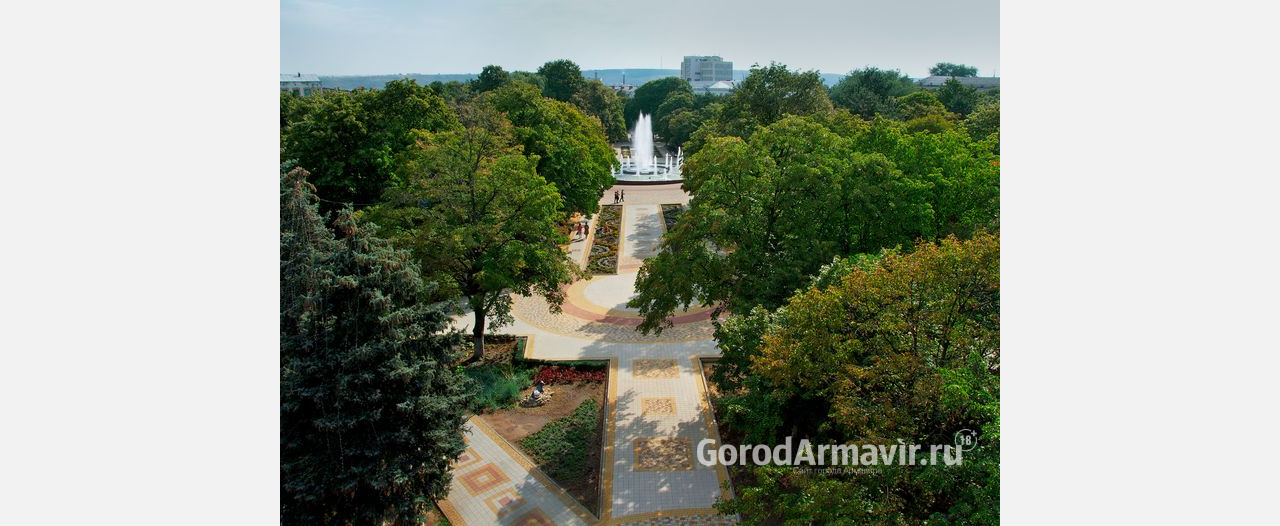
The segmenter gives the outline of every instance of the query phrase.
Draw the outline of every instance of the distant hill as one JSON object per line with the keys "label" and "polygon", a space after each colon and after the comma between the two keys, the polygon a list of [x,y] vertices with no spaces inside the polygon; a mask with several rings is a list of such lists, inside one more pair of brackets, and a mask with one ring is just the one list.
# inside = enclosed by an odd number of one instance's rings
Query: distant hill
{"label": "distant hill", "polygon": [[[424,85],[436,81],[446,82],[453,81],[465,82],[476,78],[477,73],[447,74],[396,74],[349,76],[319,76],[323,87],[349,90],[362,87],[380,89],[389,81],[404,78],[411,78]],[[624,79],[627,84],[638,86],[655,79],[678,76],[679,69],[661,69],[628,68],[624,69],[601,69],[583,70],[583,74],[588,80],[597,78],[606,84],[614,85],[623,83]],[[843,78],[845,74],[821,73],[822,79],[829,88]],[[748,70],[734,70],[734,78],[739,81],[745,78]]]}

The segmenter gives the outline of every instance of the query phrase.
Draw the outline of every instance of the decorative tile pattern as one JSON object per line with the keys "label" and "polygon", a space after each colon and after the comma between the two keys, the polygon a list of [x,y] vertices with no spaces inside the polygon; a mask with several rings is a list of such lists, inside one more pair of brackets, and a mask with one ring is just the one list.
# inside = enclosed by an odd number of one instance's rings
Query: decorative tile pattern
{"label": "decorative tile pattern", "polygon": [[677,437],[654,437],[635,440],[635,463],[633,467],[634,471],[687,471],[693,469],[692,443],[690,439]]}
{"label": "decorative tile pattern", "polygon": [[473,466],[483,459],[480,455],[475,452],[474,448],[468,447],[456,460],[453,464],[453,470],[459,470]]}
{"label": "decorative tile pattern", "polygon": [[676,402],[674,397],[662,397],[660,398],[641,398],[641,415],[674,415],[676,412]]}
{"label": "decorative tile pattern", "polygon": [[506,488],[483,500],[485,504],[500,518],[505,516],[513,512],[525,503],[524,499],[517,494],[514,488]]}
{"label": "decorative tile pattern", "polygon": [[622,205],[603,205],[595,221],[596,231],[592,240],[592,244],[588,251],[588,270],[595,274],[617,274],[619,233],[621,226],[621,219]]}
{"label": "decorative tile pattern", "polygon": [[632,362],[632,367],[633,375],[638,378],[653,379],[667,379],[676,378],[679,373],[679,368],[675,359],[637,359]]}
{"label": "decorative tile pattern", "polygon": [[512,523],[513,526],[555,526],[555,523],[544,513],[539,509],[536,508],[515,519]]}
{"label": "decorative tile pattern", "polygon": [[634,526],[726,526],[739,523],[734,516],[722,515],[711,513],[704,513],[700,514],[685,514],[647,518],[628,522],[625,517],[619,520],[616,524],[624,524]]}
{"label": "decorative tile pattern", "polygon": [[508,477],[501,472],[494,463],[489,463],[478,468],[459,477],[460,481],[467,490],[474,495],[479,495],[510,481]]}

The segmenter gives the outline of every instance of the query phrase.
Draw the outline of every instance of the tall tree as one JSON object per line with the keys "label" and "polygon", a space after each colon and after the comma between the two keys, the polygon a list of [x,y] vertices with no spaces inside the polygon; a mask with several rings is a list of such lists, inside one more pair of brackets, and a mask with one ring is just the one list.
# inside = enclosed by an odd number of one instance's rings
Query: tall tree
{"label": "tall tree", "polygon": [[941,62],[930,68],[930,75],[937,76],[966,77],[972,77],[977,76],[978,71],[976,67],[969,66],[961,64],[957,64]]}
{"label": "tall tree", "polygon": [[976,106],[980,97],[975,88],[965,85],[955,78],[949,78],[938,90],[937,96],[947,109],[962,116],[967,116]]}
{"label": "tall tree", "polygon": [[483,68],[481,72],[472,84],[473,91],[477,93],[481,93],[493,90],[501,87],[510,81],[510,76],[501,66],[495,65],[488,65]]}
{"label": "tall tree", "polygon": [[630,303],[645,315],[641,330],[659,330],[676,309],[695,303],[727,306],[730,312],[745,312],[757,304],[774,308],[832,256],[877,250],[931,235],[932,213],[927,204],[927,184],[904,177],[883,155],[854,152],[851,141],[832,132],[811,118],[790,116],[757,131],[748,142],[735,137],[717,138],[687,161],[684,169],[685,187],[693,196],[687,209],[662,242],[662,251],[644,263],[636,282],[637,297]]}
{"label": "tall tree", "polygon": [[627,137],[627,128],[623,118],[623,103],[613,90],[598,80],[592,80],[585,83],[583,88],[572,98],[573,105],[585,113],[598,119],[603,126],[607,139],[611,142],[625,141]]}
{"label": "tall tree", "polygon": [[531,156],[536,164],[538,173],[555,186],[562,197],[564,214],[580,213],[593,214],[599,209],[599,196],[614,183],[610,169],[617,161],[599,122],[587,117],[571,105],[542,97],[530,84],[515,82],[503,88],[487,93],[483,98],[486,103],[506,114],[513,125],[517,142],[523,146],[523,153]]}
{"label": "tall tree", "polygon": [[664,101],[674,93],[681,92],[687,93],[692,96],[692,89],[690,83],[678,77],[663,77],[645,83],[637,88],[625,107],[624,118],[627,126],[631,126],[641,113],[653,115]]}
{"label": "tall tree", "polygon": [[483,105],[460,108],[464,129],[422,134],[420,147],[409,152],[405,169],[407,183],[388,194],[388,202],[369,211],[367,219],[384,227],[397,242],[410,249],[426,270],[452,294],[466,299],[473,314],[473,360],[483,356],[486,323],[500,326],[510,321],[511,293],[544,295],[555,310],[563,301],[561,286],[572,281],[580,270],[558,246],[568,240],[557,228],[563,216],[558,190],[535,172],[537,156],[525,157],[513,140],[511,126],[502,115]]}
{"label": "tall tree", "polygon": [[772,467],[748,469],[746,488],[740,488],[737,497],[718,506],[727,513],[741,513],[746,524],[768,524],[781,517],[801,523],[997,524],[999,519],[999,241],[995,235],[980,233],[967,241],[946,238],[940,243],[921,243],[911,252],[890,251],[871,257],[836,260],[820,272],[813,284],[796,293],[777,311],[756,310],[746,317],[731,316],[716,334],[724,355],[712,379],[722,391],[727,426],[748,432],[744,442],[775,443],[788,436],[822,443],[951,445],[958,430],[978,431],[977,447],[964,453],[961,465],[880,466],[874,473],[852,477],[805,474]]}
{"label": "tall tree", "polygon": [[889,115],[893,113],[893,98],[908,95],[917,89],[913,82],[905,75],[896,70],[883,70],[873,67],[852,71],[831,89],[831,97],[836,106],[848,109],[863,118],[870,119],[879,114]]}
{"label": "tall tree", "polygon": [[730,126],[745,130],[772,124],[787,115],[805,116],[829,112],[834,107],[819,73],[813,70],[803,72],[789,70],[785,64],[772,63],[766,67],[753,65],[747,76],[727,98],[723,113],[724,120],[739,122]]}
{"label": "tall tree", "polygon": [[561,59],[548,62],[539,68],[537,73],[546,80],[543,95],[562,102],[568,102],[581,90],[585,81],[577,64],[567,59]]}
{"label": "tall tree", "polygon": [[977,140],[983,139],[993,134],[998,134],[1000,129],[1000,109],[998,100],[996,102],[977,107],[974,111],[969,114],[965,121],[965,125],[972,137]]}
{"label": "tall tree", "polygon": [[338,238],[323,224],[314,192],[302,169],[295,169],[281,179],[280,339],[281,371],[281,524],[420,524],[432,502],[446,496],[450,481],[449,463],[465,449],[461,433],[471,389],[466,378],[455,373],[448,356],[458,336],[447,330],[447,317],[439,308],[420,301],[425,288],[409,255],[377,237],[372,227],[357,225],[349,208],[340,212],[335,225],[341,234]]}

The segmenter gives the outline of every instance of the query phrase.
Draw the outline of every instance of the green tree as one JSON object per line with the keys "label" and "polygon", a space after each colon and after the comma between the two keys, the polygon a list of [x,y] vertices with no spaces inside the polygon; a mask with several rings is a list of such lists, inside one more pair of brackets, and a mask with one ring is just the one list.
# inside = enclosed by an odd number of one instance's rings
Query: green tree
{"label": "green tree", "polygon": [[363,206],[374,203],[388,187],[398,184],[396,157],[412,144],[411,130],[437,131],[456,127],[458,122],[441,97],[428,87],[419,86],[413,79],[389,81],[382,90],[328,91],[307,101],[294,101],[289,104],[288,125],[282,133],[282,161],[291,160],[314,175],[314,183],[329,204],[324,210],[336,209],[335,203],[352,203]]}
{"label": "green tree", "polygon": [[515,127],[515,137],[526,155],[533,156],[539,174],[556,187],[562,196],[564,212],[569,215],[575,212],[593,215],[599,208],[598,201],[603,192],[614,183],[610,170],[617,161],[599,122],[587,117],[571,105],[542,97],[532,86],[524,83],[513,83],[503,88],[487,93],[483,99],[493,107],[505,113]]}
{"label": "green tree", "polygon": [[282,160],[292,160],[312,174],[314,184],[327,199],[334,202],[367,204],[376,199],[391,181],[394,154],[390,145],[380,144],[369,124],[369,116],[360,100],[370,96],[366,91],[349,92],[326,91],[307,107],[308,111],[286,129],[283,138]]}
{"label": "green tree", "polygon": [[641,330],[661,330],[667,316],[694,303],[726,306],[730,312],[745,312],[757,305],[775,308],[813,272],[837,254],[851,254],[902,244],[931,235],[932,214],[927,204],[928,185],[906,178],[882,155],[856,152],[848,138],[839,136],[809,117],[789,116],[755,133],[748,142],[735,137],[712,138],[710,144],[686,161],[684,186],[693,196],[688,209],[663,240],[658,255],[646,261],[637,278],[637,297],[629,304],[645,315]]}
{"label": "green tree", "polygon": [[543,95],[562,102],[568,102],[581,90],[585,82],[578,64],[566,59],[549,61],[539,68],[537,73],[545,79],[545,86],[543,90]]}
{"label": "green tree", "polygon": [[510,82],[524,82],[536,87],[539,92],[541,92],[545,89],[546,83],[546,79],[537,73],[524,71],[513,71],[510,76]]}
{"label": "green tree", "polygon": [[688,110],[693,109],[695,102],[694,96],[690,93],[682,91],[675,91],[670,94],[659,106],[653,114],[654,126],[654,131],[666,140],[670,134],[669,121],[672,114],[681,110]]}
{"label": "green tree", "polygon": [[672,94],[678,92],[684,92],[692,95],[691,85],[683,79],[678,77],[664,77],[647,82],[636,89],[634,94],[625,107],[624,119],[628,126],[632,125],[641,113],[652,115],[656,112],[659,106]]}
{"label": "green tree", "polygon": [[941,62],[930,68],[930,75],[937,76],[966,77],[976,77],[978,72],[977,68],[961,64],[954,64],[945,62]]}
{"label": "green tree", "polygon": [[993,134],[998,134],[1000,129],[1000,111],[999,102],[997,102],[977,107],[965,120],[965,125],[972,137],[977,140],[984,139]]}
{"label": "green tree", "polygon": [[948,112],[946,108],[932,92],[921,90],[893,99],[896,115],[902,119],[907,121],[931,115],[940,115],[945,117]]}
{"label": "green tree", "polygon": [[873,118],[879,114],[890,115],[893,111],[893,99],[910,94],[917,89],[913,82],[905,75],[896,70],[883,70],[873,67],[852,71],[831,89],[831,98],[836,106],[848,109],[855,114],[867,119]]}
{"label": "green tree", "polygon": [[432,503],[448,494],[451,462],[465,449],[461,434],[470,395],[469,383],[449,364],[449,351],[459,338],[447,329],[447,316],[437,307],[420,301],[426,288],[409,256],[378,237],[372,227],[357,225],[349,208],[340,212],[335,225],[341,234],[338,239],[323,223],[314,192],[302,169],[295,169],[281,179],[280,332],[281,524],[420,524]]}
{"label": "green tree", "polygon": [[757,126],[767,126],[789,115],[805,116],[830,112],[833,106],[819,73],[813,70],[804,72],[789,70],[785,64],[772,63],[766,67],[753,65],[747,76],[726,99],[722,117],[729,123],[731,128],[747,132],[740,136],[745,137]]}
{"label": "green tree", "polygon": [[604,128],[607,139],[611,142],[627,141],[627,126],[623,119],[623,103],[613,90],[598,80],[592,80],[585,83],[583,88],[574,96],[572,101],[573,105],[585,113],[598,119]]}
{"label": "green tree", "polygon": [[967,116],[975,107],[980,97],[976,89],[965,85],[955,78],[949,78],[938,90],[937,96],[947,109],[962,116]]}
{"label": "green tree", "polygon": [[912,252],[886,251],[878,256],[836,260],[821,271],[811,286],[799,291],[773,313],[760,308],[740,320],[731,316],[716,334],[724,356],[713,380],[726,396],[720,400],[731,428],[749,430],[747,442],[772,443],[787,436],[808,438],[816,443],[887,444],[902,440],[909,444],[953,444],[954,434],[961,429],[979,430],[978,447],[965,453],[961,466],[880,466],[873,474],[845,477],[800,473],[774,467],[748,469],[747,484],[738,488],[737,497],[718,506],[724,512],[741,513],[745,524],[766,524],[781,518],[798,523],[997,524],[999,519],[999,241],[995,235],[980,233],[967,242],[949,238],[937,244],[921,242]]}
{"label": "green tree", "polygon": [[510,75],[501,66],[495,65],[486,65],[478,76],[472,83],[472,88],[475,93],[482,93],[496,89],[503,86],[510,81]]}
{"label": "green tree", "polygon": [[387,203],[370,210],[367,219],[384,227],[396,242],[409,249],[433,278],[447,287],[447,294],[464,297],[473,314],[473,360],[483,357],[486,322],[499,326],[510,322],[511,293],[544,296],[555,310],[563,301],[561,286],[570,282],[581,272],[559,245],[568,241],[558,227],[563,214],[557,189],[536,172],[538,156],[523,156],[512,136],[511,126],[503,116],[484,105],[461,108],[465,129],[420,135],[421,146],[409,152],[405,169],[407,184],[389,193]]}

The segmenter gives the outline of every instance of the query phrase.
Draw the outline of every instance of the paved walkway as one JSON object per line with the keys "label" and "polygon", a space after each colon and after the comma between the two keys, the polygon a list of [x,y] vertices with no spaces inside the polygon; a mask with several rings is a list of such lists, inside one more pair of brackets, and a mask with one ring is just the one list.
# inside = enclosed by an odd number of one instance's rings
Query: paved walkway
{"label": "paved walkway", "polygon": [[[556,496],[559,488],[548,480],[541,480],[536,469],[515,449],[505,452],[512,482],[477,494],[458,481],[472,471],[462,466],[455,473],[454,488],[442,506],[453,521],[471,524],[517,524],[527,509],[538,509],[558,525],[587,520],[603,523],[718,524],[733,522],[733,517],[719,516],[712,506],[728,479],[723,467],[708,468],[697,463],[694,448],[703,438],[719,438],[710,410],[699,358],[718,356],[707,308],[693,308],[674,317],[675,326],[658,335],[643,335],[633,330],[639,321],[638,312],[624,305],[633,295],[636,272],[643,260],[655,254],[663,232],[660,204],[687,203],[689,197],[676,185],[639,187],[628,186],[624,210],[618,275],[601,275],[570,286],[562,314],[550,314],[542,298],[515,297],[513,325],[501,328],[501,332],[527,336],[526,357],[547,360],[597,359],[610,361],[605,440],[602,455],[602,499],[599,519],[579,513]],[[510,488],[525,501],[506,514],[484,502]],[[454,320],[460,328],[470,327],[470,317],[461,315]],[[572,253],[583,254],[585,241],[567,247]],[[602,197],[601,204],[613,204],[613,188]]]}

